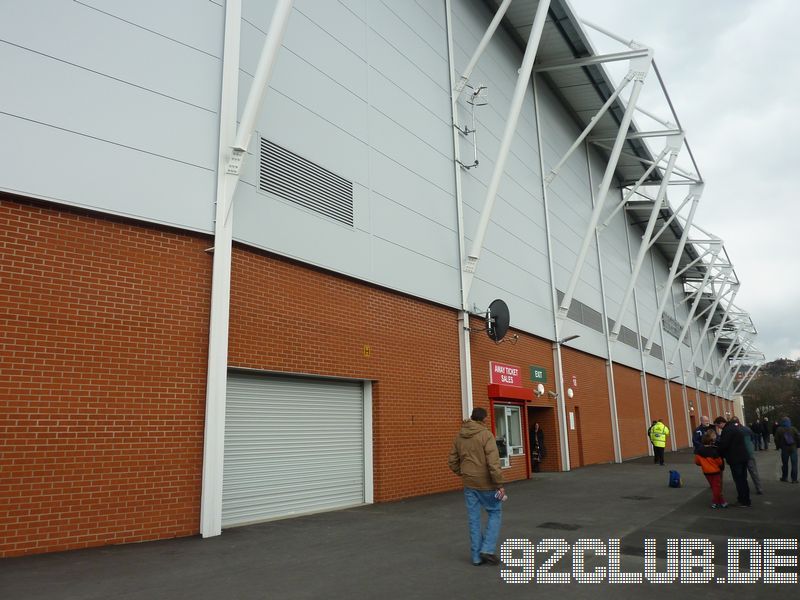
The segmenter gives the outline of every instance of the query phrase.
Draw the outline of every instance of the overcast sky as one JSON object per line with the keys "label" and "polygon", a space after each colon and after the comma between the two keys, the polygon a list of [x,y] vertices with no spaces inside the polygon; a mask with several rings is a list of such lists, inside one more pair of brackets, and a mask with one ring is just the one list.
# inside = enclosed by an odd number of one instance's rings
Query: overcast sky
{"label": "overcast sky", "polygon": [[[800,306],[800,268],[798,264],[800,205],[796,198],[800,132],[800,46],[797,41],[797,24],[800,20],[800,0],[570,0],[578,16],[653,48],[655,58],[705,181],[705,189],[695,220],[700,226],[722,238],[742,285],[735,303],[750,313],[759,333],[755,346],[770,360],[782,357],[800,359]],[[655,77],[649,76],[643,106],[668,117],[666,105],[658,97]],[[625,50],[619,43],[586,28],[596,48],[604,52]],[[653,126],[646,118],[636,117],[644,129]],[[690,165],[682,152],[679,165]],[[619,80],[618,70],[608,70]],[[673,206],[682,199],[673,196]],[[626,63],[619,63],[624,74]]]}

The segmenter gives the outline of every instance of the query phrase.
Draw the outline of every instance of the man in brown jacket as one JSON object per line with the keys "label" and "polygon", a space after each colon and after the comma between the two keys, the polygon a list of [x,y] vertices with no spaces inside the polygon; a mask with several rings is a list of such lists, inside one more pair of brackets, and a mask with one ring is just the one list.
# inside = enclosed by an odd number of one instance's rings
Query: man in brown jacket
{"label": "man in brown jacket", "polygon": [[[486,563],[498,564],[499,560],[495,552],[500,530],[502,514],[502,501],[505,497],[504,482],[495,437],[484,423],[488,412],[482,408],[475,408],[472,412],[470,420],[464,422],[460,431],[455,439],[448,460],[449,467],[453,472],[462,477],[469,524],[472,564],[476,566]],[[488,518],[485,530],[481,529],[481,507],[487,511]]]}

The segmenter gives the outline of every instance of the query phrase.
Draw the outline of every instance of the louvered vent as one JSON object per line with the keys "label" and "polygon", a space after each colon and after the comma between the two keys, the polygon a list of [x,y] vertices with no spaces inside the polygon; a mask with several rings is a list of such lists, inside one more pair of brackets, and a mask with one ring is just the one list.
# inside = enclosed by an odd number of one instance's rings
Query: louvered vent
{"label": "louvered vent", "polygon": [[298,155],[266,139],[261,138],[261,157],[259,186],[260,190],[273,194],[349,226],[353,226],[353,183]]}
{"label": "louvered vent", "polygon": [[[639,336],[631,329],[623,325],[620,329],[617,340],[635,349],[639,349]],[[608,318],[608,325],[609,331],[614,329],[615,322],[612,318]]]}
{"label": "louvered vent", "polygon": [[[583,324],[603,334],[602,317],[601,313],[593,309],[587,305],[573,298],[568,311],[568,318],[572,320]],[[563,300],[564,294],[561,290],[556,290],[557,294],[557,298],[559,303]]]}

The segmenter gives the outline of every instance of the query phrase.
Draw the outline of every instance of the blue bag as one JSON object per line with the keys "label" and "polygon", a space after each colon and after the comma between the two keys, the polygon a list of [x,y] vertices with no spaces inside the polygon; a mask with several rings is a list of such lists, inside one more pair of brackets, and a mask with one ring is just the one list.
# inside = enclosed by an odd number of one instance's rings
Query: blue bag
{"label": "blue bag", "polygon": [[675,470],[669,470],[669,487],[678,488],[682,487],[682,483],[680,473]]}

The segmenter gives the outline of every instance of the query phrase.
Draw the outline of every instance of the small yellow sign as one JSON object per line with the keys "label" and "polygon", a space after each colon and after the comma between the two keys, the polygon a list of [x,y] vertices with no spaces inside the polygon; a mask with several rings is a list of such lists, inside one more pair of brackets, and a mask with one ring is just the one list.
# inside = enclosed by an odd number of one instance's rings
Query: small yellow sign
{"label": "small yellow sign", "polygon": [[363,353],[364,357],[370,357],[371,355],[371,347],[368,345],[364,345],[363,348]]}

